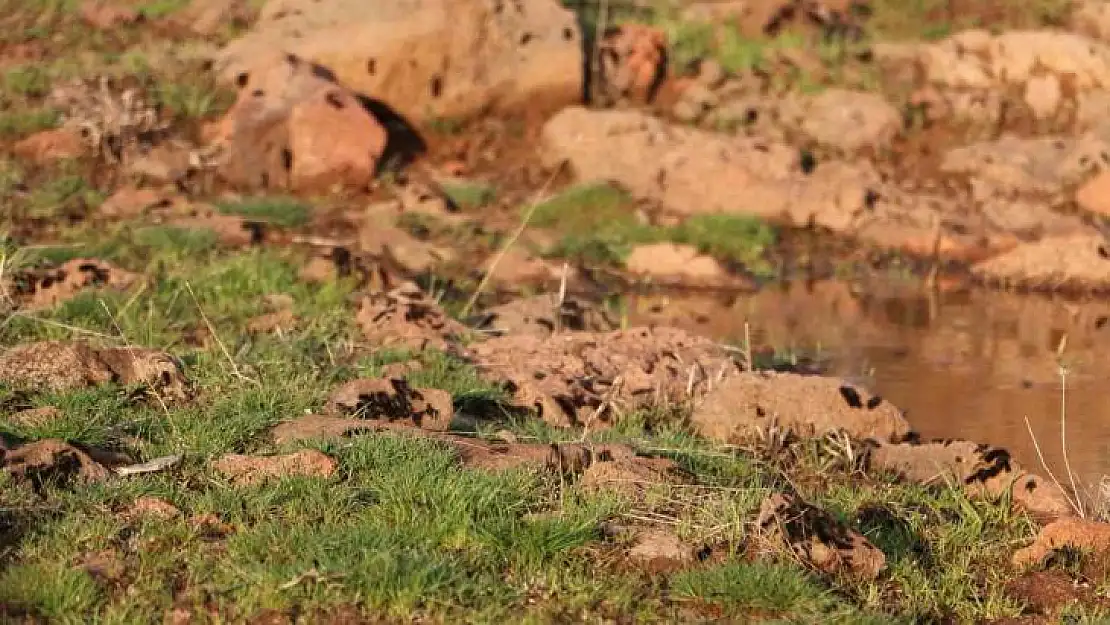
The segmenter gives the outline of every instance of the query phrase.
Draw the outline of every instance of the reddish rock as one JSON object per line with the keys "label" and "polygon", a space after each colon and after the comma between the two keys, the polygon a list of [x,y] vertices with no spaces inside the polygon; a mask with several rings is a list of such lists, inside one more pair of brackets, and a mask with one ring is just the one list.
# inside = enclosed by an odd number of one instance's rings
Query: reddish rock
{"label": "reddish rock", "polygon": [[236,186],[306,191],[325,191],[336,185],[364,188],[372,178],[385,147],[387,133],[374,116],[364,108],[354,94],[316,70],[308,61],[292,55],[273,54],[266,57],[268,62],[249,72],[243,72],[237,81],[239,96],[216,132],[216,142],[224,148],[217,167],[222,178]]}
{"label": "reddish rock", "polygon": [[1063,548],[1071,548],[1091,552],[1098,558],[1104,559],[1110,556],[1110,524],[1076,518],[1059,519],[1044,527],[1030,546],[1019,550],[1013,555],[1013,564],[1020,567],[1039,564],[1055,550]]}
{"label": "reddish rock", "polygon": [[658,243],[636,246],[625,261],[626,269],[633,274],[649,277],[665,282],[673,282],[693,286],[704,286],[719,285],[729,281],[729,276],[723,266],[713,257],[701,254],[692,246],[669,243]]}
{"label": "reddish rock", "polygon": [[971,442],[958,440],[920,443],[881,444],[870,453],[870,467],[892,472],[904,479],[920,483],[959,483],[969,494],[995,497],[1008,496],[1016,506],[1041,519],[1054,519],[1070,517],[1075,514],[1064,492],[1051,482],[1024,470],[1005,450]]}
{"label": "reddish rock", "polygon": [[803,561],[824,572],[833,574],[843,572],[866,579],[875,579],[886,567],[885,555],[859,532],[840,523],[828,513],[789,494],[772,494],[762,502],[757,522],[764,544],[776,550],[786,548]]}
{"label": "reddish rock", "polygon": [[600,87],[605,95],[616,100],[627,98],[637,102],[650,102],[665,76],[667,65],[667,37],[661,30],[644,25],[629,23],[617,26],[607,32],[599,46],[600,78]]}
{"label": "reddish rock", "polygon": [[1082,210],[1092,213],[1110,217],[1110,171],[1103,171],[1086,182],[1077,190],[1076,200]]}
{"label": "reddish rock", "polygon": [[387,141],[387,133],[380,123],[369,114],[349,91],[335,87],[314,93],[310,98],[293,108],[288,121],[289,149],[292,155],[291,187],[299,191],[324,191],[333,186],[361,188],[367,187],[373,178],[378,161],[384,152]]}
{"label": "reddish rock", "polygon": [[880,397],[837,378],[766,372],[746,372],[717,383],[695,410],[692,417],[692,425],[704,436],[726,442],[733,442],[752,436],[759,428],[781,427],[801,436],[812,436],[843,430],[857,438],[887,441],[900,439],[910,432],[909,424],[899,409]]}
{"label": "reddish rock", "polygon": [[64,128],[60,128],[38,132],[19,141],[13,147],[13,151],[16,156],[38,163],[47,163],[52,161],[76,158],[84,154],[85,148],[83,141],[75,132]]}
{"label": "reddish rock", "polygon": [[113,217],[134,217],[140,215],[150,208],[169,205],[171,201],[167,194],[152,189],[122,188],[102,203],[99,210],[102,215]]}
{"label": "reddish rock", "polygon": [[324,67],[348,88],[383,102],[414,124],[440,119],[462,119],[473,115],[541,106],[551,110],[582,99],[584,66],[581,35],[575,13],[557,0],[515,0],[510,3],[470,0],[287,0],[266,3],[253,30],[220,51],[217,67],[231,83],[245,73],[252,75],[271,63],[267,57],[274,52],[291,53]]}
{"label": "reddish rock", "polygon": [[181,511],[171,503],[161,498],[150,496],[142,496],[137,499],[130,508],[125,511],[124,516],[132,520],[151,519],[165,521],[181,516]]}
{"label": "reddish rock", "polygon": [[236,485],[253,485],[267,480],[293,476],[312,477],[327,477],[333,474],[337,466],[337,462],[322,452],[314,450],[302,450],[294,453],[277,456],[260,457],[235,454],[228,454],[213,463],[214,470],[228,478]]}
{"label": "reddish rock", "polygon": [[329,396],[328,407],[331,411],[356,415],[364,419],[408,422],[424,429],[435,431],[444,431],[448,429],[454,415],[452,395],[444,390],[410,387],[404,379],[359,379],[343,384]]}

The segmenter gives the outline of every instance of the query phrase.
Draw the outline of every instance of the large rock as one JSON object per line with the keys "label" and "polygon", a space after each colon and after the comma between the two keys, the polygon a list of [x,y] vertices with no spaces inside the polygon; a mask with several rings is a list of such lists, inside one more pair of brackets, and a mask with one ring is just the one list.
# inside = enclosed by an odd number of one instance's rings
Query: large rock
{"label": "large rock", "polygon": [[637,197],[658,201],[667,212],[683,216],[708,213],[731,213],[753,216],[797,227],[818,226],[883,247],[929,256],[936,249],[943,257],[977,260],[1013,246],[1011,239],[999,236],[1008,230],[983,212],[971,211],[947,198],[925,195],[911,195],[883,181],[880,173],[865,161],[828,161],[813,167],[804,162],[797,149],[783,143],[750,136],[729,136],[666,123],[639,111],[593,111],[571,106],[550,119],[543,129],[544,157],[551,166],[565,161],[580,182],[615,182]]}
{"label": "large rock", "polygon": [[1094,234],[1047,237],[1039,241],[1023,244],[1008,252],[977,264],[973,268],[973,273],[988,282],[1003,286],[1041,290],[1104,291],[1110,289],[1110,245],[1102,234]]}
{"label": "large rock", "polygon": [[634,328],[610,333],[570,332],[543,337],[531,335],[495,337],[472,346],[474,362],[488,379],[505,384],[513,390],[515,403],[523,407],[535,409],[544,420],[558,426],[579,425],[604,426],[613,422],[616,416],[642,409],[679,406],[705,393],[708,388],[736,371],[737,367],[723,349],[712,341],[669,328]]}
{"label": "large rock", "polygon": [[701,435],[726,442],[733,442],[752,436],[759,428],[782,427],[803,436],[821,435],[843,429],[855,438],[886,441],[903,439],[911,430],[900,410],[882,399],[836,378],[765,372],[746,372],[723,381],[708,393],[692,414],[692,424]]}
{"label": "large rock", "polygon": [[888,147],[903,125],[902,116],[896,108],[879,95],[872,93],[830,88],[809,101],[801,127],[802,131],[817,142],[845,152],[854,152],[864,149],[878,150]]}
{"label": "large rock", "polygon": [[226,80],[233,81],[269,67],[273,53],[292,53],[321,65],[351,89],[384,102],[411,121],[464,117],[489,109],[501,110],[545,103],[555,107],[582,100],[584,65],[581,38],[575,14],[555,0],[490,1],[486,0],[271,0],[263,9],[254,30],[224,49],[217,64]]}
{"label": "large rock", "polygon": [[1053,483],[1026,471],[1005,450],[971,442],[958,440],[920,443],[883,444],[872,450],[870,457],[870,467],[891,472],[909,481],[926,484],[958,484],[969,494],[996,497],[1007,496],[1017,506],[1042,519],[1056,519],[1074,515],[1074,511],[1065,493]]}
{"label": "large rock", "polygon": [[1057,200],[1066,189],[1078,185],[1094,172],[1101,171],[1109,167],[1110,143],[1093,136],[1084,136],[1076,138],[1054,137],[1022,138],[1006,135],[997,140],[977,143],[953,149],[944,154],[941,164],[942,173],[955,176],[965,176],[970,180],[975,196],[984,199],[996,196],[1001,197],[1034,196]]}
{"label": "large rock", "polygon": [[364,188],[372,180],[388,142],[386,130],[353,93],[322,74],[311,63],[297,56],[276,54],[265,57],[266,62],[238,76],[239,97],[223,121],[217,142],[223,148],[218,171],[230,183],[244,187],[276,188],[300,191],[326,191],[334,186]]}
{"label": "large rock", "polygon": [[[938,88],[955,115],[970,121],[995,122],[1013,113],[1006,111],[1003,93],[1007,92],[1021,97],[1034,120],[1065,119],[1076,97],[1105,89],[1110,83],[1110,47],[1081,34],[1050,30],[1009,31],[994,35],[984,30],[968,30],[936,43],[910,44],[884,44],[875,47],[876,57],[886,66],[916,66],[925,82]],[[1089,11],[1084,30],[1094,35],[1100,34],[1097,11]]]}

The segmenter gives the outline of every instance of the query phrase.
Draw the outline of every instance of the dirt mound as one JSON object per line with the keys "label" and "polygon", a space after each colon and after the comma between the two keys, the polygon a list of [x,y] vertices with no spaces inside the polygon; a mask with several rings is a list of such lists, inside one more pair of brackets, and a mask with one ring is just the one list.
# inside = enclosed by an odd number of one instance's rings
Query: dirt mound
{"label": "dirt mound", "polygon": [[1071,517],[1075,513],[1065,494],[1054,484],[1022,469],[1005,450],[966,441],[944,441],[924,443],[881,444],[870,452],[870,467],[892,472],[909,481],[921,483],[953,483],[961,485],[970,494],[998,497],[1008,494],[1014,503],[1039,518]]}
{"label": "dirt mound", "polygon": [[757,522],[764,545],[776,551],[786,548],[805,563],[821,571],[832,574],[845,573],[867,579],[875,579],[886,567],[885,555],[859,532],[843,525],[826,512],[790,494],[772,494],[762,502]]}
{"label": "dirt mound", "polygon": [[446,349],[467,333],[467,328],[449,316],[415,284],[407,283],[389,292],[369,295],[362,299],[356,320],[366,339],[376,348],[403,347],[419,351],[426,349]]}
{"label": "dirt mound", "polygon": [[228,113],[213,144],[219,146],[218,169],[220,176],[233,185],[266,189],[291,189],[299,192],[326,191],[336,186],[365,189],[374,177],[387,145],[387,131],[363,105],[359,97],[316,69],[310,62],[296,55],[276,53],[258,59],[250,70],[243,70],[234,78],[240,95]]}
{"label": "dirt mound", "polygon": [[85,154],[85,146],[79,134],[71,129],[63,128],[39,131],[22,139],[12,145],[12,152],[18,157],[39,164],[46,164],[54,161],[75,159]]}
{"label": "dirt mound", "polygon": [[270,436],[275,443],[281,445],[290,443],[316,439],[328,440],[337,439],[360,433],[379,431],[382,427],[382,423],[359,419],[346,418],[326,415],[311,414],[284,421],[271,429]]}
{"label": "dirt mound", "polygon": [[1008,252],[977,264],[973,268],[973,273],[989,283],[1013,287],[1037,290],[1104,291],[1110,290],[1110,244],[1102,234],[1049,237],[1039,241],[1023,244]]}
{"label": "dirt mound", "polygon": [[699,403],[692,416],[692,423],[701,435],[726,442],[733,442],[753,436],[758,430],[769,431],[774,427],[789,430],[800,436],[817,436],[841,430],[848,432],[853,438],[885,441],[900,440],[910,433],[910,426],[899,409],[879,397],[836,378],[765,372],[745,372],[718,383]]}
{"label": "dirt mound", "polygon": [[294,476],[327,478],[333,474],[337,466],[337,462],[325,454],[315,450],[303,450],[285,455],[264,457],[228,454],[213,462],[212,467],[215,471],[230,479],[236,486],[247,486],[261,483],[268,480]]}
{"label": "dirt mound", "polygon": [[57,268],[17,271],[0,280],[0,290],[15,303],[16,307],[25,310],[39,310],[48,309],[75,297],[85,289],[101,287],[125,289],[135,282],[137,276],[101,260],[80,258],[68,261]]}
{"label": "dirt mound", "polygon": [[483,110],[500,110],[547,101],[553,106],[582,101],[584,65],[581,38],[575,14],[554,0],[522,0],[509,5],[472,0],[283,0],[268,2],[253,30],[221,51],[219,66],[228,82],[266,66],[266,57],[275,53],[290,53],[320,65],[348,87],[381,101],[413,122],[463,118]]}
{"label": "dirt mound", "polygon": [[122,516],[126,519],[133,521],[148,519],[163,521],[170,520],[181,516],[181,511],[170,502],[160,498],[151,496],[141,496],[134,501],[130,507],[123,511]]}
{"label": "dirt mound", "polygon": [[98,453],[96,458],[92,457],[93,450],[75,446],[58,439],[46,439],[17,446],[9,449],[0,444],[0,469],[15,479],[28,480],[36,484],[42,484],[46,482],[65,482],[72,479],[85,482],[103,481],[109,477],[110,471],[104,464],[123,463],[127,461],[112,454]]}
{"label": "dirt mound", "polygon": [[155,391],[164,399],[179,400],[187,397],[187,386],[185,378],[176,360],[164,352],[139,348],[94,348],[83,342],[70,343],[50,341],[22,345],[10,348],[0,354],[0,381],[12,387],[31,390],[63,391],[112,382],[123,385],[140,385]]}
{"label": "dirt mound", "polygon": [[472,346],[474,361],[488,379],[509,383],[514,392],[514,401],[524,407],[537,409],[545,421],[556,425],[607,424],[615,415],[641,409],[655,409],[683,405],[735,371],[737,367],[718,345],[706,339],[696,338],[678,330],[639,328],[608,333],[580,332],[554,335],[544,338],[533,336],[510,336],[494,338]]}
{"label": "dirt mound", "polygon": [[1058,520],[1044,527],[1031,545],[1015,552],[1013,562],[1015,566],[1023,567],[1040,564],[1056,550],[1068,548],[1092,552],[1096,558],[1104,558],[1110,555],[1110,524],[1091,520],[1071,518]]}
{"label": "dirt mound", "polygon": [[454,416],[454,411],[451,394],[443,390],[411,387],[401,378],[387,379],[359,379],[348,382],[333,391],[328,399],[327,408],[330,412],[354,416],[363,419],[391,422],[398,421],[406,422],[427,430],[444,431],[448,429]]}
{"label": "dirt mound", "polygon": [[565,299],[560,305],[558,295],[553,293],[527,298],[518,299],[509,303],[488,309],[482,314],[477,326],[481,330],[492,335],[531,336],[546,337],[559,330],[606,332],[616,329],[617,323],[603,310],[573,299]]}

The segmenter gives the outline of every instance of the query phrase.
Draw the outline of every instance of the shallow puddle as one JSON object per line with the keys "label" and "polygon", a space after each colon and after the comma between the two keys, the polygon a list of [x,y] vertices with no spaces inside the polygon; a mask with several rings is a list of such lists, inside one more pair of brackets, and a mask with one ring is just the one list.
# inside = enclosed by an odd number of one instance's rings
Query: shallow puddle
{"label": "shallow puddle", "polygon": [[775,348],[777,359],[789,360],[792,355],[819,359],[826,371],[866,385],[905,410],[912,425],[925,438],[964,438],[1005,448],[1030,469],[1043,473],[1030,429],[1051,469],[1061,481],[1067,480],[1061,446],[1061,366],[1065,365],[1068,456],[1072,469],[1092,490],[1110,467],[1110,302],[1075,303],[1043,296],[1010,294],[980,290],[933,293],[919,286],[869,285],[865,289],[837,281],[787,284],[754,294],[722,295],[639,295],[628,299],[628,318],[631,323],[664,322],[737,344],[744,343],[745,323],[756,350]]}

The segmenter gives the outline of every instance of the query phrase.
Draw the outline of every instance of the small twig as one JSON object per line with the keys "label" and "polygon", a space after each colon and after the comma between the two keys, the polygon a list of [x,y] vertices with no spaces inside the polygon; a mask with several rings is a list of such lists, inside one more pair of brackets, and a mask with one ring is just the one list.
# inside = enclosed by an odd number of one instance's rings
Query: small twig
{"label": "small twig", "polygon": [[516,231],[505,243],[489,265],[482,279],[462,310],[460,316],[465,317],[469,314],[495,272],[496,268],[505,255],[524,232],[534,213],[546,195],[547,190],[566,165],[568,161],[564,160],[559,163],[539,190],[535,194],[529,207]]}
{"label": "small twig", "polygon": [[744,325],[745,343],[745,354],[747,371],[752,372],[754,371],[754,362],[749,322],[745,321]]}
{"label": "small twig", "polygon": [[1035,435],[1032,430],[1028,416],[1024,416],[1024,421],[1028,431],[1042,467],[1052,481],[1057,487],[1074,510],[1079,514],[1079,506],[1068,496],[1066,491],[1049,466],[1045,459]]}
{"label": "small twig", "polygon": [[238,378],[252,383],[258,386],[259,382],[242,374],[227,348],[219,336],[215,328],[208,318],[194,292],[190,284],[187,280],[184,285],[194,302],[201,317],[210,333],[230,365],[233,375]]}

